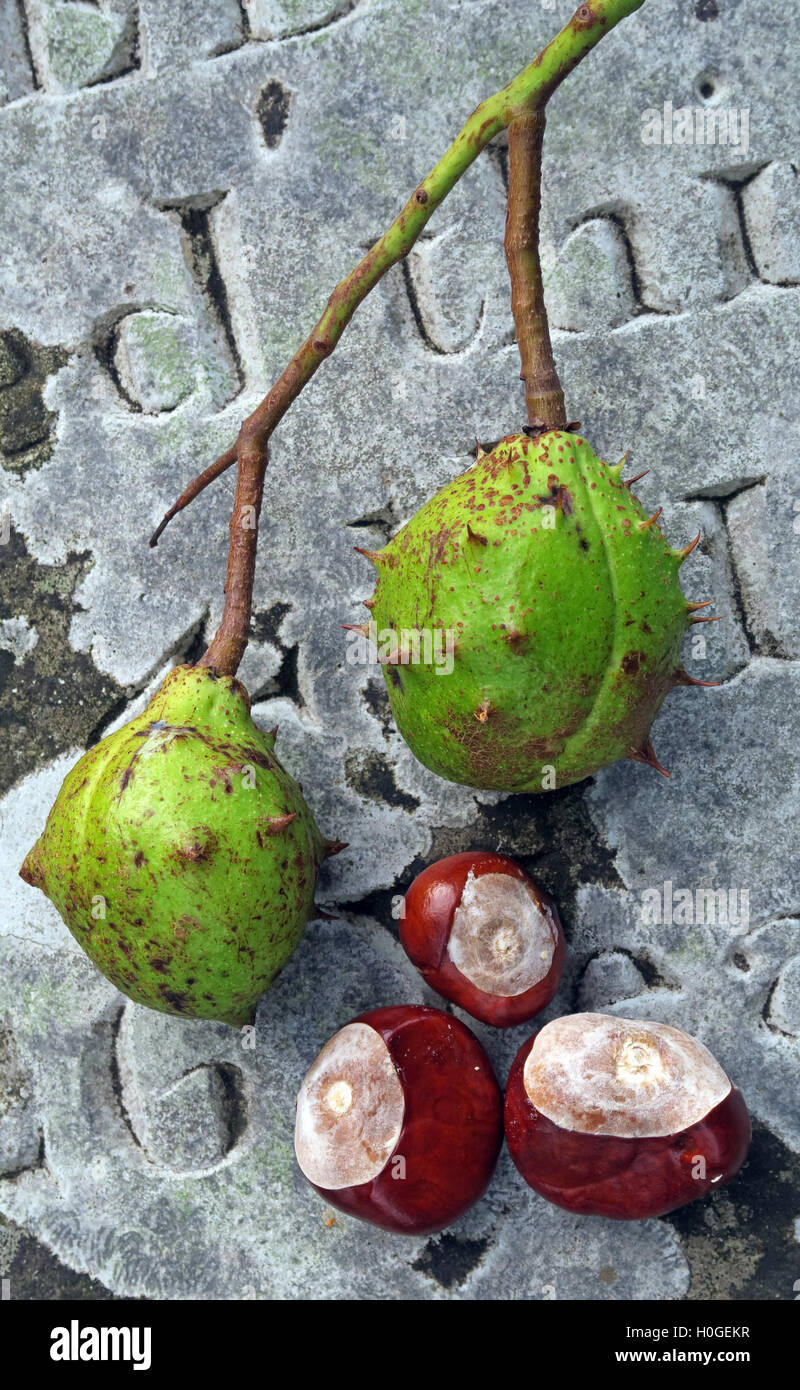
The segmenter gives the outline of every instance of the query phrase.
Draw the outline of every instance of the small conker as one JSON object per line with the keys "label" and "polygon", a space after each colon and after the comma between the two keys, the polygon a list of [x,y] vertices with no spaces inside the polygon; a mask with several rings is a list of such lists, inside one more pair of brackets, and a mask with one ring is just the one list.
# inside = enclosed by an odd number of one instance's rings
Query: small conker
{"label": "small conker", "polygon": [[559,984],[564,962],[564,938],[555,905],[514,860],[491,852],[469,852],[451,855],[427,867],[414,881],[406,894],[399,938],[410,959],[435,991],[484,1022],[505,1028],[530,1019],[550,1002]]}
{"label": "small conker", "polygon": [[523,1178],[542,1196],[571,1211],[624,1219],[656,1217],[701,1197],[736,1174],[747,1155],[752,1130],[744,1100],[710,1052],[698,1041],[682,1031],[662,1023],[587,1013],[565,1016],[548,1023],[522,1046],[511,1068],[505,1098],[505,1131],[510,1153]]}
{"label": "small conker", "polygon": [[297,1100],[295,1150],[302,1173],[330,1205],[393,1232],[420,1235],[437,1232],[457,1219],[483,1195],[492,1175],[502,1141],[502,1095],[487,1054],[465,1024],[439,1010],[412,1004],[375,1009],[352,1020],[328,1041],[305,1076]]}

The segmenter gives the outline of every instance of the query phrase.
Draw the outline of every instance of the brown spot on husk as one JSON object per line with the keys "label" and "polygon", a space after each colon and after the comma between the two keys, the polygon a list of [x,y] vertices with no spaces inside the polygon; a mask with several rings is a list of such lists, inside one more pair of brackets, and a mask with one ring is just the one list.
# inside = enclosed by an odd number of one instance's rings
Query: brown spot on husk
{"label": "brown spot on husk", "polygon": [[646,661],[646,654],[640,651],[634,650],[627,653],[623,658],[621,664],[622,671],[627,675],[633,675],[637,674]]}
{"label": "brown spot on husk", "polygon": [[159,991],[160,996],[166,1004],[177,1013],[182,1013],[187,1012],[187,997],[185,993],[179,993],[160,986]]}

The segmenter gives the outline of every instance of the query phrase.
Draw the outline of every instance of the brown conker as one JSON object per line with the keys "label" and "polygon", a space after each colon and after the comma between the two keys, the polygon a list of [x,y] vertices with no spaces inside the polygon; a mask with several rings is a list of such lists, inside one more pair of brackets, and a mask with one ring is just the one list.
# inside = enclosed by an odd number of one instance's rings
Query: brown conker
{"label": "brown conker", "polygon": [[408,956],[434,990],[481,1021],[505,1028],[529,1020],[548,1004],[556,992],[564,966],[564,938],[555,904],[513,859],[492,852],[472,851],[443,858],[421,872],[406,893],[399,937]]}
{"label": "brown conker", "polygon": [[439,1010],[417,1005],[402,1005],[372,1010],[352,1020],[329,1040],[307,1072],[298,1094],[295,1139],[296,1158],[305,1177],[332,1206],[393,1232],[417,1235],[433,1233],[452,1223],[480,1198],[490,1181],[502,1142],[502,1096],[489,1059],[477,1039],[461,1021]]}
{"label": "brown conker", "polygon": [[511,1068],[505,1097],[505,1131],[511,1157],[528,1184],[546,1198],[571,1211],[622,1219],[656,1217],[701,1197],[736,1174],[747,1156],[751,1132],[748,1113],[742,1096],[704,1045],[683,1031],[662,1023],[588,1013],[565,1016],[548,1023],[522,1046]]}

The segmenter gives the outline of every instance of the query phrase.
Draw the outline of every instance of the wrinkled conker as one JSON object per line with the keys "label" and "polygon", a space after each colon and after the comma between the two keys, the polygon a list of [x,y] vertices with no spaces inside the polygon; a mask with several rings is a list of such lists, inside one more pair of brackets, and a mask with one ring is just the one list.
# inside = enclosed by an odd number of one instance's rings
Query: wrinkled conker
{"label": "wrinkled conker", "polygon": [[428,867],[415,879],[405,897],[399,936],[406,953],[429,984],[440,994],[482,1021],[500,1027],[512,1026],[533,1017],[549,1003],[558,988],[564,961],[564,939],[555,905],[514,860],[491,852],[466,852],[447,857]]}
{"label": "wrinkled conker", "polygon": [[511,1156],[526,1182],[547,1199],[571,1211],[624,1219],[656,1217],[701,1197],[736,1174],[747,1156],[751,1132],[745,1101],[708,1050],[682,1030],[660,1023],[589,1013],[566,1016],[550,1022],[522,1046],[511,1068],[505,1099],[505,1132]]}
{"label": "wrinkled conker", "polygon": [[328,1041],[305,1076],[298,1097],[294,1150],[304,1176],[333,1207],[394,1232],[418,1235],[436,1232],[453,1222],[482,1196],[492,1175],[502,1141],[502,1096],[490,1062],[476,1038],[463,1023],[439,1010],[422,1006],[404,1005],[372,1010],[351,1021]]}

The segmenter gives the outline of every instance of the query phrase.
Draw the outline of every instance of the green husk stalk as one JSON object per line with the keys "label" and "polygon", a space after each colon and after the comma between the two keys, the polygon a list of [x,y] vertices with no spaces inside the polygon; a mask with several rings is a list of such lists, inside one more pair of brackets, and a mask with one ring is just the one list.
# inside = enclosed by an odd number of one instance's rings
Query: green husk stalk
{"label": "green husk stalk", "polygon": [[[505,248],[525,393],[528,433],[510,437],[431,501],[378,558],[381,578],[372,606],[378,628],[417,632],[456,625],[455,671],[446,679],[431,664],[387,664],[388,691],[398,726],[421,761],[455,782],[507,790],[544,790],[578,780],[623,756],[658,764],[649,739],[650,724],[670,687],[691,680],[680,668],[680,641],[691,612],[678,586],[676,557],[613,470],[600,461],[568,420],[548,330],[538,244],[545,106],[553,92],[603,35],[640,7],[644,0],[594,0],[579,6],[564,28],[518,76],[476,108],[450,147],[353,272],[335,288],[319,321],[255,412],[244,423],[235,444],[187,487],[150,540],[154,545],[167,522],[238,458],[263,471],[270,433],[321,363],[333,351],[357,307],[390,267],[407,255],[431,216],[478,154],[503,130],[508,131],[509,185]],[[549,509],[555,529],[542,528]]]}

